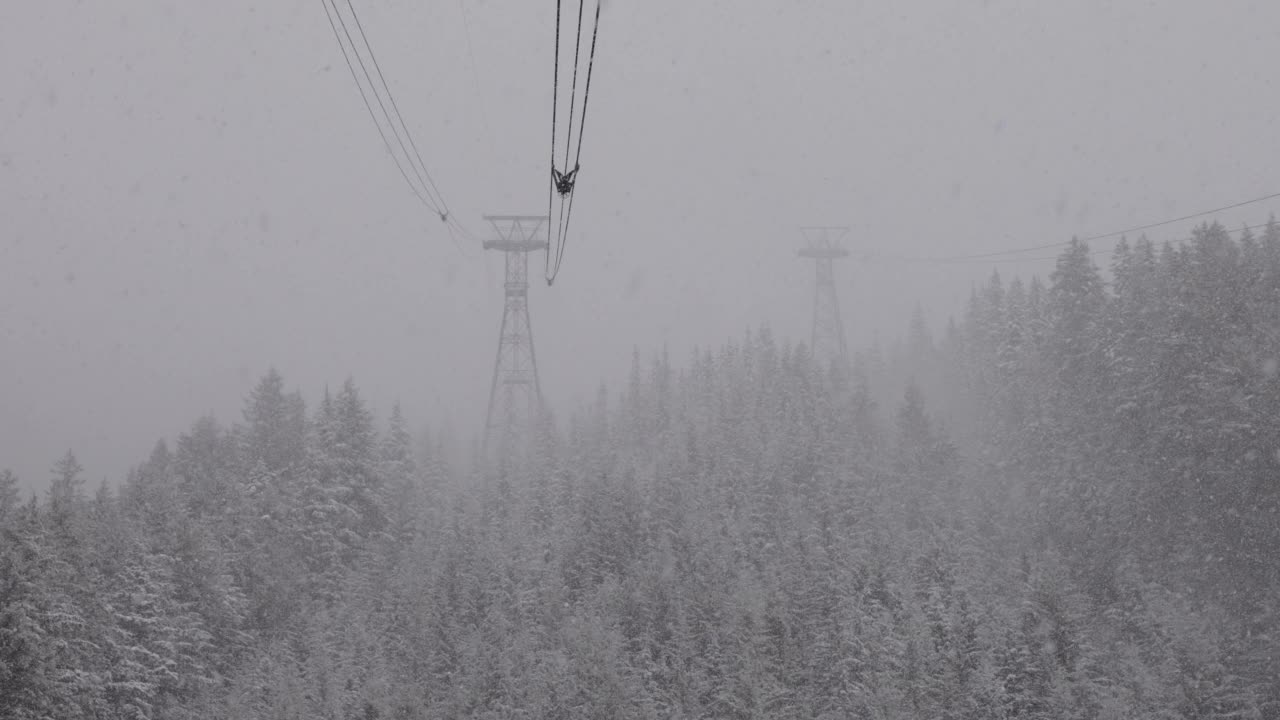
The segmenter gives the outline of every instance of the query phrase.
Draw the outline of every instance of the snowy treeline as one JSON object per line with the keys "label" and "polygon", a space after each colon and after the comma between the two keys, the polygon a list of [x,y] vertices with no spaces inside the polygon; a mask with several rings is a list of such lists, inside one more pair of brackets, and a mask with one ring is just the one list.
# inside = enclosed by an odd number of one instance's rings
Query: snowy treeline
{"label": "snowy treeline", "polygon": [[1135,556],[1157,564],[1240,617],[1267,619],[1280,582],[1280,261],[1280,225],[1272,221],[1260,238],[1246,230],[1237,241],[1218,224],[1199,227],[1189,243],[1157,247],[1144,239],[1132,245],[1122,240],[1112,257],[1111,278],[1105,283],[1084,245],[1074,242],[1061,256],[1049,282],[993,279],[973,294],[962,323],[952,325],[937,345],[919,330],[895,352],[898,365],[918,374],[948,405],[975,473],[1025,495],[1023,509],[1034,514],[1036,547],[1053,546],[1076,555],[1100,594],[1115,566]]}
{"label": "snowy treeline", "polygon": [[636,360],[629,385],[540,430],[525,470],[503,477],[460,471],[443,442],[412,439],[398,411],[380,429],[351,381],[311,409],[273,371],[260,381],[234,427],[202,418],[170,447],[162,443],[116,490],[86,488],[73,454],[57,462],[47,493],[26,502],[11,475],[0,476],[0,718],[849,718],[1262,718],[1280,714],[1280,617],[1277,613],[1280,478],[1280,234],[1274,224],[1261,239],[1204,228],[1190,245],[1159,250],[1142,241],[1117,253],[1114,283],[1106,284],[1081,244],[1068,248],[1048,283],[993,280],[936,343],[919,321],[889,359],[861,352],[852,372],[839,372],[760,330],[675,366],[666,355]]}

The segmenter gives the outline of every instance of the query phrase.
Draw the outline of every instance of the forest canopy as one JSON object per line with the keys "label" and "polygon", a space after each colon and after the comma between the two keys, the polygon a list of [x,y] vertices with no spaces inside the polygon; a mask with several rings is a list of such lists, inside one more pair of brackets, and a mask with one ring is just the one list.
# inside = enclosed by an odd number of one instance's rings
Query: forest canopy
{"label": "forest canopy", "polygon": [[73,452],[55,461],[46,491],[28,498],[11,472],[0,473],[0,717],[7,718],[1001,718],[1259,718],[1280,716],[1280,230],[1273,220],[1260,236],[1205,224],[1185,243],[1119,242],[1105,274],[1085,243],[1071,242],[1045,280],[992,277],[936,338],[919,314],[898,344],[858,351],[849,367],[828,363],[760,328],[674,364],[665,352],[635,356],[630,383],[539,427],[526,460],[503,474],[487,471],[473,450],[413,431],[398,410],[375,419],[352,379],[310,406],[274,369],[261,379],[231,426],[207,416],[156,449],[116,486],[89,487]]}

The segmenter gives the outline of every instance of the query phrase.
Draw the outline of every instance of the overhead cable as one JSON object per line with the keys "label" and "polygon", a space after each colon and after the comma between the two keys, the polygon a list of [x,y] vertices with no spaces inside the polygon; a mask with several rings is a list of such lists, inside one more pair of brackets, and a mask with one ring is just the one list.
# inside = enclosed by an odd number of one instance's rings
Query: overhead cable
{"label": "overhead cable", "polygon": [[[1011,257],[1000,255],[983,254],[974,256],[956,256],[948,258],[926,258],[885,255],[868,256],[867,259],[871,259],[902,263],[951,265],[970,264],[1000,264],[1025,263],[1056,260],[1059,255],[1046,255]],[[1268,222],[1233,228],[1224,228],[1224,232],[1230,234],[1268,228],[1272,223]],[[1107,247],[1088,251],[1091,256],[1110,254],[1115,251],[1116,247]],[[1069,242],[1037,247],[1037,249],[1043,249],[1067,246]],[[1082,239],[1081,242],[1086,242],[1090,239]],[[1106,237],[1112,237],[1109,233]]]}
{"label": "overhead cable", "polygon": [[[426,165],[419,147],[405,120],[374,51],[354,3],[350,0],[345,1],[357,28],[357,33],[364,46],[363,54],[339,7],[339,0],[321,0],[332,30],[364,104],[386,148],[403,179],[422,204],[441,219],[457,247],[456,233],[474,242],[475,236],[454,217],[444,197]],[[390,138],[368,96],[361,74],[367,82],[387,127],[391,132]],[[372,73],[364,59],[365,53],[374,67]],[[403,162],[396,150],[397,146],[403,154]]]}
{"label": "overhead cable", "polygon": [[[1108,239],[1188,220],[1273,199],[1280,198],[1280,192],[1266,195],[1231,204],[1174,218],[1100,234],[1079,238],[1082,243]],[[1064,247],[1072,243],[1072,240],[981,253],[936,257],[903,257],[898,259],[910,262],[936,262],[940,263],[987,259],[1035,251]]]}
{"label": "overhead cable", "polygon": [[[368,53],[401,127],[402,127],[421,169],[419,180],[432,192],[442,215],[447,216],[449,211],[448,206],[441,195],[422,158],[412,134],[405,123],[389,85],[386,81],[364,29],[352,0],[347,0],[347,4],[351,12]],[[386,109],[384,105],[383,110],[385,115]],[[404,149],[403,142],[400,147]]]}
{"label": "overhead cable", "polygon": [[[363,102],[388,152],[391,156],[403,178],[418,199],[426,206],[438,215],[441,211],[425,196],[420,188],[413,183],[392,146],[381,123],[375,113],[348,53],[346,44],[342,41],[342,34],[338,28],[338,23],[342,23],[345,31],[345,24],[336,5],[336,0],[321,0],[345,61],[356,84]],[[352,52],[356,50],[353,43]],[[333,18],[337,14],[337,21]],[[331,3],[334,3],[331,11]],[[357,52],[357,61],[359,56]]]}
{"label": "overhead cable", "polygon": [[[556,0],[555,59],[553,73],[552,118],[551,175],[548,191],[548,218],[552,217],[555,195],[560,194],[559,220],[553,232],[550,221],[548,225],[548,242],[544,272],[548,285],[554,282],[562,264],[572,217],[573,199],[576,189],[577,174],[580,168],[582,144],[597,42],[601,9],[600,0],[596,2],[585,80],[583,101],[580,113],[577,108],[576,91],[580,66],[585,0],[580,0],[574,52],[567,134],[564,147],[564,163],[562,171],[556,167],[558,133],[557,122],[559,111],[559,78],[561,22],[562,11],[561,0]],[[575,145],[574,132],[575,121],[578,129]],[[573,165],[569,164],[572,157]]]}

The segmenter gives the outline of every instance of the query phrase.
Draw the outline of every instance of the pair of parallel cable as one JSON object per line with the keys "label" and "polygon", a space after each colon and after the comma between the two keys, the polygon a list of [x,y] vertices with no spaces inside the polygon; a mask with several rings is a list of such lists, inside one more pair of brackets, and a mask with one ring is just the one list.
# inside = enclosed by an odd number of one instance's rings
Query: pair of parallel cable
{"label": "pair of parallel cable", "polygon": [[[594,20],[591,26],[591,38],[586,67],[584,88],[580,110],[577,103],[577,94],[586,4],[586,0],[580,0],[574,43],[572,79],[569,93],[568,122],[563,145],[563,164],[557,169],[557,160],[561,146],[557,123],[560,112],[560,85],[562,0],[556,0],[556,11],[551,133],[551,173],[548,191],[548,243],[544,273],[548,285],[552,285],[560,270],[569,231],[578,174],[580,170],[581,151],[599,27],[601,0],[595,0]],[[552,212],[558,195],[559,201],[558,221],[553,231],[552,218],[558,215]],[[575,123],[577,132],[575,145]]]}
{"label": "pair of parallel cable", "polygon": [[352,32],[338,0],[321,0],[333,32],[362,99],[386,149],[391,156],[401,176],[419,201],[443,222],[457,246],[457,233],[471,241],[474,237],[451,213],[449,207],[428,169],[417,144],[405,121],[381,68],[352,0],[344,0],[357,32]]}

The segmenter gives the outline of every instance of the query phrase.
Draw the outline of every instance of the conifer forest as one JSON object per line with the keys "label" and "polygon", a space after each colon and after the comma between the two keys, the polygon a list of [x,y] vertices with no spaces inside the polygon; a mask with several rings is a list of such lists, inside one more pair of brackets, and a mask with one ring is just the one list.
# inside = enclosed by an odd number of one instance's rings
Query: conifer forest
{"label": "conifer forest", "polygon": [[488,720],[506,719],[1261,720],[1280,717],[1280,229],[1274,220],[1254,233],[1204,223],[1183,243],[1124,239],[1101,267],[1085,242],[1072,241],[1045,277],[993,274],[938,328],[917,316],[895,341],[853,348],[848,366],[817,361],[803,342],[782,341],[765,326],[736,329],[681,357],[658,347],[636,348],[629,381],[558,417],[544,416],[522,462],[497,471],[481,462],[478,442],[433,430],[396,410],[376,418],[354,377],[327,388],[295,388],[285,366],[261,376],[237,418],[203,416],[159,442],[119,483],[92,482],[73,451],[51,460],[48,479],[0,474],[0,719]]}
{"label": "conifer forest", "polygon": [[1280,720],[1280,93],[1280,2],[952,0],[213,0],[0,0],[0,720]]}

